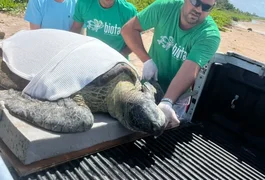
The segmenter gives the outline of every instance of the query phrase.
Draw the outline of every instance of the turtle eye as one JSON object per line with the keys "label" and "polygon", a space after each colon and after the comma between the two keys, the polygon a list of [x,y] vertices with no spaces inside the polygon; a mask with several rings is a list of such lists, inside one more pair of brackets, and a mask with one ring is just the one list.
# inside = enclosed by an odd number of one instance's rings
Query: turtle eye
{"label": "turtle eye", "polygon": [[155,102],[155,98],[156,90],[149,82],[145,82],[142,86],[141,92],[142,91],[146,97],[154,102]]}

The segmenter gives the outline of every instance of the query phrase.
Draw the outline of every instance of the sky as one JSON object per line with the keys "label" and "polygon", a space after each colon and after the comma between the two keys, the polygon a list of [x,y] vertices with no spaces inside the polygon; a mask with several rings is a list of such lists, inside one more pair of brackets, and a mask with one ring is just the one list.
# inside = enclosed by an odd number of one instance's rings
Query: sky
{"label": "sky", "polygon": [[229,0],[229,2],[235,6],[237,8],[243,11],[251,13],[254,13],[259,16],[264,17],[265,17],[265,0]]}

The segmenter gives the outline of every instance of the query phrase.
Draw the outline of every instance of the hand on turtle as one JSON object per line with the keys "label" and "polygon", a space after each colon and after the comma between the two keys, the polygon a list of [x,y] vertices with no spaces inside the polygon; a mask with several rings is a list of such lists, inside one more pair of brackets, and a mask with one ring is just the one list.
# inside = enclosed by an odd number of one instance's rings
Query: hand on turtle
{"label": "hand on turtle", "polygon": [[169,102],[161,101],[158,105],[158,106],[164,113],[166,117],[166,128],[170,128],[179,126],[180,122],[177,117],[175,112],[172,107],[172,104]]}
{"label": "hand on turtle", "polygon": [[148,80],[151,80],[152,78],[156,81],[158,80],[157,77],[158,70],[156,64],[152,61],[154,60],[150,59],[145,62],[144,63],[142,77],[142,79],[150,81]]}

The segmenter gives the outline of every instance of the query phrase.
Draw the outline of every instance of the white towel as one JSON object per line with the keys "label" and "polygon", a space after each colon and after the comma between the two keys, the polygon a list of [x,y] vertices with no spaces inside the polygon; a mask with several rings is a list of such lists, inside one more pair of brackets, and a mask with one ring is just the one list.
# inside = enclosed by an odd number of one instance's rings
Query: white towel
{"label": "white towel", "polygon": [[58,100],[56,99],[67,97],[81,89],[96,78],[110,69],[118,63],[123,62],[128,64],[136,70],[133,65],[128,62],[128,60],[115,50],[101,41],[95,38],[82,35],[61,30],[47,29],[41,29],[39,30],[24,30],[17,33],[5,40],[1,42],[0,46],[3,50],[3,59],[12,72],[25,79],[30,80],[30,83],[24,88],[23,92],[35,98],[49,100]]}

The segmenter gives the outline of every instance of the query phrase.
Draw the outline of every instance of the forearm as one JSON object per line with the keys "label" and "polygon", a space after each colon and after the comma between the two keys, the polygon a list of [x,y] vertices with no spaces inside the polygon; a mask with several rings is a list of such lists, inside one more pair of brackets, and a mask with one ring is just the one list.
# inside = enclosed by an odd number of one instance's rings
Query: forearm
{"label": "forearm", "polygon": [[30,24],[30,30],[33,30],[40,29],[40,25],[35,24],[31,23]]}
{"label": "forearm", "polygon": [[83,23],[81,23],[74,21],[74,22],[70,30],[72,32],[79,33],[80,34],[82,29]]}
{"label": "forearm", "polygon": [[128,56],[132,51],[130,49],[127,45],[125,45],[120,52],[124,57]]}
{"label": "forearm", "polygon": [[144,62],[151,58],[150,57],[144,47],[143,42],[141,36],[141,30],[134,28],[134,21],[130,20],[132,21],[130,21],[124,25],[121,31],[121,33],[125,42],[131,51],[135,53],[140,59],[143,63]]}
{"label": "forearm", "polygon": [[195,80],[200,69],[200,67],[195,63],[191,61],[187,60],[186,60],[176,75],[171,82],[166,92],[164,97],[167,98],[171,99],[173,102],[174,103],[176,102],[179,96],[180,96],[189,88],[194,84]]}

